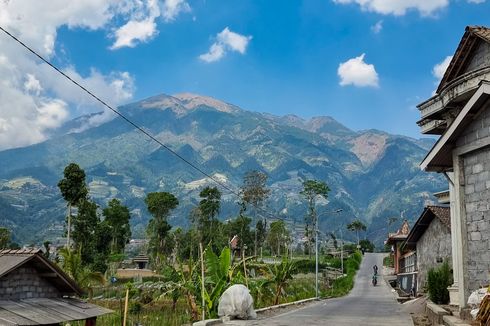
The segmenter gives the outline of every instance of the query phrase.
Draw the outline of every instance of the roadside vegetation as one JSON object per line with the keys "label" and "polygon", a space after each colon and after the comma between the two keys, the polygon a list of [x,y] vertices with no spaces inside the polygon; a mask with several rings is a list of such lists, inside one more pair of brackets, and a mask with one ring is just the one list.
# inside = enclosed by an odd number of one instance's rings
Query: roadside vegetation
{"label": "roadside vegetation", "polygon": [[[250,290],[257,308],[315,297],[315,261],[313,257],[317,222],[316,202],[321,197],[327,200],[329,189],[325,182],[314,180],[305,180],[301,193],[308,208],[305,215],[304,246],[293,247],[293,235],[285,221],[264,213],[264,204],[270,193],[267,187],[267,175],[259,171],[250,171],[245,175],[238,205],[238,215],[223,222],[218,219],[222,194],[218,188],[209,186],[201,189],[198,203],[189,214],[189,228],[174,228],[169,221],[173,211],[180,204],[178,198],[170,192],[152,192],[147,194],[144,200],[152,217],[147,226],[145,243],[135,252],[124,251],[131,238],[130,210],[117,199],[110,200],[105,207],[100,207],[90,198],[84,171],[74,162],[65,167],[63,178],[58,185],[67,206],[66,227],[66,243],[54,251],[49,240],[43,244],[48,258],[53,260],[84,289],[88,301],[113,309],[114,313],[99,317],[97,325],[116,325],[121,323],[126,295],[128,295],[128,324],[159,325],[179,325],[200,319],[203,314],[207,318],[216,318],[219,299],[224,291],[233,284],[245,284]],[[356,249],[359,245],[371,252],[375,248],[368,240],[360,240],[359,232],[366,229],[359,219],[347,225],[347,229],[355,232],[358,245],[339,243],[332,232],[329,249],[323,242],[319,245],[320,296],[327,298],[345,295],[351,290],[362,256]],[[148,257],[150,277],[123,278],[118,276],[117,271],[137,255]],[[11,247],[9,230],[0,228],[0,246]],[[343,250],[343,263],[340,257]]]}

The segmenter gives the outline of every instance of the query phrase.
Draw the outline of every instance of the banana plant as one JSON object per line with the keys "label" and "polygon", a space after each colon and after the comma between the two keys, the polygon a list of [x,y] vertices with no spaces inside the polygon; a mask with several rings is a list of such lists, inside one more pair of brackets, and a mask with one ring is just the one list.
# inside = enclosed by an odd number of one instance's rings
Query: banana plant
{"label": "banana plant", "polygon": [[270,282],[275,285],[275,290],[274,305],[280,304],[279,303],[280,296],[284,294],[286,285],[288,280],[292,279],[296,269],[296,264],[292,261],[284,257],[280,264],[277,264],[272,267],[269,267],[269,272],[271,277]]}
{"label": "banana plant", "polygon": [[206,304],[206,309],[211,317],[216,316],[219,299],[225,290],[232,284],[244,283],[244,278],[239,268],[243,266],[243,262],[241,261],[234,264],[232,261],[230,248],[226,247],[223,249],[219,257],[208,247],[205,252],[206,272],[205,280],[206,288],[205,286],[204,296]]}

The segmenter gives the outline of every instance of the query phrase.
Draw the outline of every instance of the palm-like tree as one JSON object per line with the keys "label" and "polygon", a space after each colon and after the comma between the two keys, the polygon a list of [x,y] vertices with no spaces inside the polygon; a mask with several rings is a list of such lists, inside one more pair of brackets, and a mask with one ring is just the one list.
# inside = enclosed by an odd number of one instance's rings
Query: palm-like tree
{"label": "palm-like tree", "polygon": [[356,219],[346,226],[349,231],[356,232],[357,242],[358,246],[360,241],[359,236],[359,231],[365,231],[367,228],[365,224],[363,223],[358,219]]}
{"label": "palm-like tree", "polygon": [[81,251],[81,247],[77,250],[72,250],[68,248],[63,248],[59,250],[59,252],[62,258],[61,267],[70,277],[72,277],[82,290],[87,291],[89,295],[89,298],[92,298],[93,292],[93,287],[97,285],[105,285],[105,279],[103,274],[99,272],[93,272],[87,267],[82,265]]}

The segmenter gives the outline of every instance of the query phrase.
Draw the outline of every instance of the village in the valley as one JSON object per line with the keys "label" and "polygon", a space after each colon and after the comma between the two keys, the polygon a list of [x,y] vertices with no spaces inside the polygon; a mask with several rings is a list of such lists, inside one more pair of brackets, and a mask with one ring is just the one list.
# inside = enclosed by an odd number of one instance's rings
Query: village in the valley
{"label": "village in the valley", "polygon": [[[383,326],[490,325],[490,26],[476,25],[440,32],[452,23],[452,10],[468,10],[457,24],[489,9],[486,0],[403,2],[336,0],[320,3],[284,4],[284,11],[262,26],[264,12],[252,1],[228,6],[180,0],[77,3],[24,5],[13,0],[0,3],[0,325],[139,325],[362,325]],[[323,100],[334,106],[406,100],[414,108],[401,112],[335,112],[355,126],[352,130],[330,116],[307,112],[315,98],[293,103],[293,95],[323,81],[309,63],[357,44],[342,42],[353,35],[367,37],[359,45],[374,50],[332,66],[339,79]],[[385,91],[390,69],[382,67],[383,60],[394,65],[393,58],[382,53],[398,49],[382,49],[390,28],[415,29],[395,39],[417,50],[396,64],[409,80]],[[163,85],[171,90],[185,88],[222,95],[262,109],[252,112],[216,98],[188,93],[148,96]],[[435,80],[424,81],[417,65],[429,66],[425,56],[441,49],[452,54],[432,70]],[[327,23],[319,15],[317,5],[338,9],[339,21],[332,15]],[[407,92],[422,86],[434,89],[431,96],[407,98]],[[215,21],[229,25],[212,37],[202,38]],[[375,14],[382,17],[361,32],[356,27]],[[270,99],[275,81],[285,102]],[[135,76],[139,73],[150,81],[137,90]],[[153,74],[168,75],[171,84],[159,84]],[[422,33],[417,24],[438,25],[433,30]],[[194,54],[199,44],[208,44],[209,52]],[[283,111],[267,111],[264,107],[276,103]],[[355,10],[356,19],[347,25],[343,21]],[[234,91],[235,87],[255,95],[243,97]],[[390,132],[378,130],[386,117]],[[243,69],[244,75],[235,79],[232,69]],[[159,55],[168,67],[153,64]],[[410,134],[405,124],[417,129],[417,135]],[[271,47],[260,54],[258,44]],[[281,54],[268,57],[275,46]],[[182,62],[192,51],[193,61]],[[304,61],[291,59],[300,52]],[[167,40],[162,48],[151,44]],[[134,93],[145,100],[132,101]],[[299,110],[283,108],[286,102]],[[250,91],[264,86],[261,94]]]}

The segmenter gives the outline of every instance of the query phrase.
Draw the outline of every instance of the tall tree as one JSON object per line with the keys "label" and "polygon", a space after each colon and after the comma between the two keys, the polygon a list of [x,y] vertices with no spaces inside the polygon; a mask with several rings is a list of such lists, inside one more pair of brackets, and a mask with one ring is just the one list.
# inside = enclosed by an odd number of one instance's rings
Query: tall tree
{"label": "tall tree", "polygon": [[4,227],[0,227],[0,249],[3,249],[8,248],[11,240],[11,233],[9,229]]}
{"label": "tall tree", "polygon": [[100,221],[97,211],[97,205],[89,200],[85,199],[78,202],[78,212],[73,221],[73,240],[76,250],[80,250],[82,262],[83,266],[93,263],[97,249],[95,241],[96,241],[96,231],[99,225]]}
{"label": "tall tree", "polygon": [[330,190],[326,183],[322,181],[312,180],[307,180],[303,182],[303,189],[300,193],[306,200],[308,209],[307,214],[305,217],[305,234],[307,239],[308,249],[309,254],[311,257],[312,242],[314,242],[314,233],[316,229],[317,217],[315,206],[317,197],[320,196],[326,199],[328,198],[328,193]]}
{"label": "tall tree", "polygon": [[114,253],[120,253],[124,251],[125,245],[129,242],[131,235],[131,230],[129,222],[130,220],[130,214],[129,210],[126,206],[122,205],[118,199],[113,199],[108,203],[108,207],[103,210],[103,215],[107,224],[108,224],[112,236],[111,247],[111,251]]}
{"label": "tall tree", "polygon": [[282,246],[285,250],[290,242],[291,238],[290,233],[286,226],[285,221],[279,220],[271,223],[267,238],[267,242],[272,252],[276,252],[274,253],[279,256],[281,251]]}
{"label": "tall tree", "polygon": [[356,219],[347,225],[347,228],[349,231],[356,232],[357,239],[357,243],[358,245],[360,244],[359,231],[364,231],[367,229],[365,224],[363,223],[358,219]]}
{"label": "tall tree", "polygon": [[[269,197],[270,193],[270,189],[268,189],[266,184],[268,178],[266,174],[260,171],[255,170],[251,170],[246,173],[244,177],[244,181],[241,190],[242,197],[242,201],[247,204],[252,206],[254,208],[254,212],[255,226],[257,226],[257,213],[258,209],[262,206],[265,200]],[[254,251],[254,255],[257,256],[257,248],[258,244],[257,233],[257,228],[255,228]]]}
{"label": "tall tree", "polygon": [[221,192],[215,187],[211,187],[207,186],[199,193],[201,200],[198,207],[198,217],[197,226],[201,236],[201,241],[204,246],[210,245],[213,250],[218,252],[223,248],[216,248],[217,244],[216,241],[218,223],[216,218],[219,213],[220,209]]}
{"label": "tall tree", "polygon": [[177,198],[173,194],[166,192],[152,192],[154,193],[149,193],[145,199],[148,211],[152,214],[153,218],[149,222],[147,230],[150,239],[149,246],[149,250],[150,254],[155,261],[159,263],[158,255],[163,254],[166,250],[166,240],[171,227],[167,220],[170,212],[177,207],[179,203]]}
{"label": "tall tree", "polygon": [[87,198],[88,192],[85,180],[86,176],[84,170],[79,167],[76,163],[71,163],[65,167],[64,172],[64,178],[58,182],[58,186],[63,197],[67,203],[67,247],[70,248],[71,224],[71,212],[72,206],[77,206],[79,202]]}

